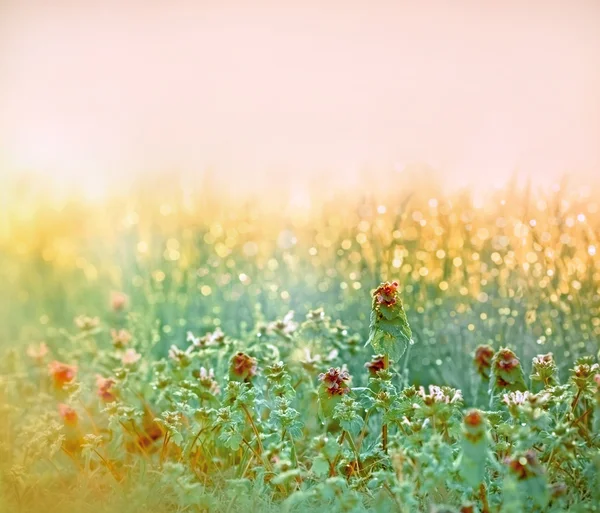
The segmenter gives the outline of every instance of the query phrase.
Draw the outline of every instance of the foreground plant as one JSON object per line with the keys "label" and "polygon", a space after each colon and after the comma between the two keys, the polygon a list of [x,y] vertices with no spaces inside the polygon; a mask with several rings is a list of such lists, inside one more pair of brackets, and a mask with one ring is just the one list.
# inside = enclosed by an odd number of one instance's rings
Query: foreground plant
{"label": "foreground plant", "polygon": [[[367,343],[371,345],[376,352],[383,354],[382,369],[386,371],[389,367],[390,358],[397,362],[405,352],[412,338],[412,333],[398,290],[399,285],[397,281],[382,283],[372,294],[372,304],[370,318],[370,334]],[[388,440],[388,427],[386,422],[382,424],[382,445],[384,452],[387,452]]]}

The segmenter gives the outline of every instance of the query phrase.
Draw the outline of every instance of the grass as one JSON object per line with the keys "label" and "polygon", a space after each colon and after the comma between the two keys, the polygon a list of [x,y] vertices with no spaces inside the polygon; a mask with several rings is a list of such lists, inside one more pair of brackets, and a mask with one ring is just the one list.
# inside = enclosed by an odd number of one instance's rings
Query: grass
{"label": "grass", "polygon": [[[5,510],[158,511],[303,511],[310,507],[327,507],[337,511],[597,511],[598,495],[600,397],[595,379],[600,337],[600,205],[593,194],[562,188],[545,194],[511,184],[481,197],[465,192],[447,193],[421,186],[368,195],[351,194],[314,200],[310,208],[289,207],[288,197],[228,198],[220,191],[182,188],[162,183],[111,195],[97,203],[40,195],[22,184],[11,184],[0,228],[0,347],[7,353],[0,363],[0,437],[1,507]],[[403,303],[413,336],[402,354],[378,359],[370,347],[372,292],[382,281],[397,280],[397,304]],[[534,356],[551,353],[547,361]]]}

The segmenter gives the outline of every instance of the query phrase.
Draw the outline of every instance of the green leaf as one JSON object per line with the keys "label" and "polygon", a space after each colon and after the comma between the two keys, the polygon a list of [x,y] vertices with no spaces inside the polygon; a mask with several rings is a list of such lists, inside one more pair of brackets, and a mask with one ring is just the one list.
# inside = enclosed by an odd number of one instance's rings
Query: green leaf
{"label": "green leaf", "polygon": [[319,455],[313,461],[311,470],[318,476],[326,476],[329,472],[329,463],[323,456]]}

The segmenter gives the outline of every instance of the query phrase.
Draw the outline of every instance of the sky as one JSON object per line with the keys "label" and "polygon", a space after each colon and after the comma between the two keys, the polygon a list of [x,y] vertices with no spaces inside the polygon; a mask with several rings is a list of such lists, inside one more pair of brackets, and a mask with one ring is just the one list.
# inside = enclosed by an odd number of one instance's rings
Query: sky
{"label": "sky", "polygon": [[0,0],[0,172],[37,171],[58,179],[92,184],[152,172],[175,170],[196,175],[211,169],[234,187],[250,187],[279,180],[303,181],[325,174],[345,180],[364,169],[398,170],[419,161],[440,170],[447,181],[486,183],[506,178],[516,170],[544,182],[566,173],[588,178],[600,175],[600,0],[495,1],[287,0],[282,1],[180,0]]}

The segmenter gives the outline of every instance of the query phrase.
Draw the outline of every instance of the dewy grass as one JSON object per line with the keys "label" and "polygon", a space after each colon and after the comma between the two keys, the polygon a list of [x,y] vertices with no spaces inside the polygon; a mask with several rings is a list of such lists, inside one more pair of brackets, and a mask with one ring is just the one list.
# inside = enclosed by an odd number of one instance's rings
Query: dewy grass
{"label": "dewy grass", "polygon": [[0,511],[172,512],[303,511],[315,508],[352,512],[593,512],[600,503],[600,312],[599,207],[593,198],[564,192],[533,198],[513,189],[496,192],[484,206],[463,195],[388,196],[378,203],[360,198],[327,201],[312,213],[264,212],[258,205],[190,207],[188,198],[109,200],[101,208],[72,202],[57,209],[40,199],[15,205],[0,244],[1,311],[0,410]]}

